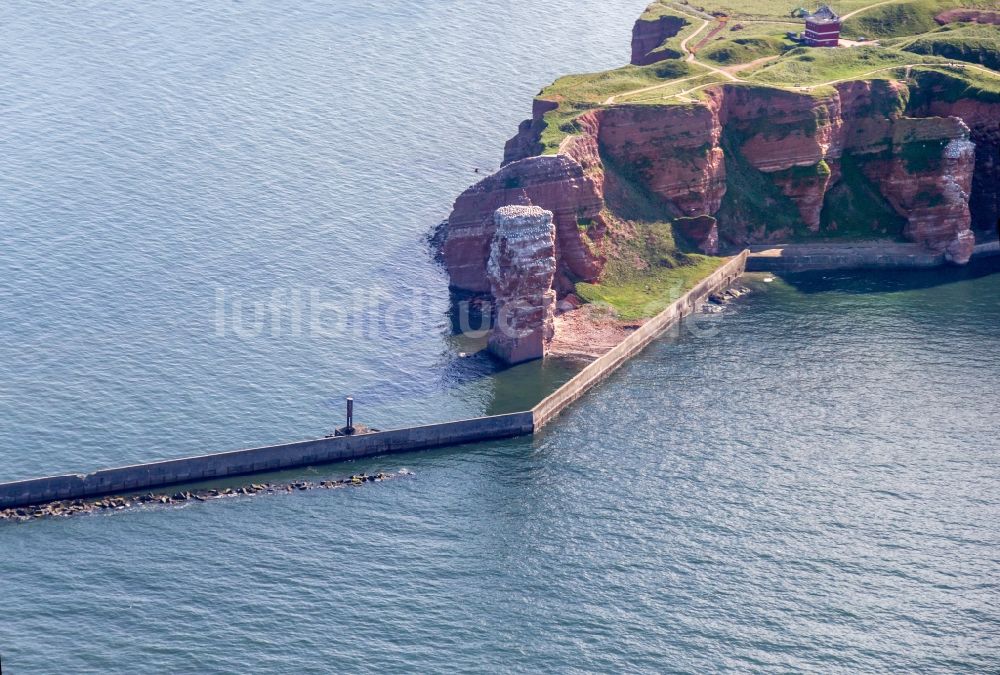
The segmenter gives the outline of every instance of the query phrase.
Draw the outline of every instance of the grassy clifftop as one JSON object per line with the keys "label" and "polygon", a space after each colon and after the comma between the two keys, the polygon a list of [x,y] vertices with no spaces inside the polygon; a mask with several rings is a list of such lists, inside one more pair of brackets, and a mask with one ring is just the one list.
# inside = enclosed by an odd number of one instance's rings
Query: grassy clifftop
{"label": "grassy clifftop", "polygon": [[[948,10],[967,8],[972,9],[997,11],[998,7],[994,0],[899,0],[886,4],[879,4],[850,17],[844,22],[843,33],[848,38],[862,36],[881,39],[914,36],[932,31],[940,27],[935,18]],[[876,4],[868,2],[865,6]]]}
{"label": "grassy clifftop", "polygon": [[896,71],[914,63],[936,63],[947,64],[948,59],[936,56],[917,58],[912,54],[876,46],[860,46],[848,49],[816,49],[805,47],[798,47],[788,52],[786,56],[766,64],[746,76],[749,81],[791,88],[815,86],[851,79],[898,79],[900,74]]}
{"label": "grassy clifftop", "polygon": [[[539,93],[539,98],[556,104],[533,129],[542,128],[539,139],[543,154],[556,154],[567,137],[583,132],[577,118],[591,110],[620,106],[703,106],[712,87],[750,88],[762,100],[794,96],[826,97],[835,94],[833,84],[853,80],[910,80],[913,96],[911,106],[920,106],[920,96],[952,101],[967,98],[1000,103],[1000,26],[965,23],[941,24],[942,13],[961,8],[998,11],[996,0],[844,0],[831,3],[845,17],[844,37],[873,38],[860,43],[846,39],[843,48],[808,48],[788,36],[804,29],[804,20],[794,16],[799,0],[655,0],[641,17],[646,43],[650,34],[648,23],[668,22],[670,30],[653,34],[652,42],[669,33],[653,51],[660,62],[644,66],[631,65],[607,71],[562,77]],[[715,217],[720,225],[738,223],[770,235],[805,241],[832,236],[901,238],[905,223],[863,169],[864,158],[845,154],[836,168],[837,176],[824,196],[819,225],[807,230],[789,191],[828,181],[832,173],[826,162],[765,174],[742,155],[742,139],[753,130],[731,122],[723,131],[727,189]],[[606,219],[617,239],[606,249],[606,273],[600,284],[577,284],[577,294],[587,301],[609,303],[625,320],[649,316],[662,309],[671,293],[684,291],[718,266],[721,259],[700,255],[674,231],[685,231],[674,206],[668,207],[640,181],[630,180],[634,167],[616,166],[601,148],[608,188]],[[902,112],[898,89],[884,85],[885,101],[874,103],[872,113],[883,118]]]}
{"label": "grassy clifftop", "polygon": [[[555,153],[566,136],[579,132],[573,120],[587,110],[618,104],[689,104],[698,101],[706,87],[741,83],[783,88],[809,94],[821,94],[824,85],[851,79],[902,79],[916,67],[946,67],[957,60],[996,71],[1000,66],[1000,27],[965,23],[941,26],[935,18],[952,9],[999,10],[995,0],[899,0],[882,5],[880,0],[843,0],[833,4],[843,16],[858,11],[845,20],[844,34],[884,40],[836,49],[816,49],[797,45],[787,36],[804,28],[803,20],[792,16],[800,4],[791,0],[655,0],[642,15],[641,21],[655,21],[668,16],[688,21],[681,33],[670,37],[659,47],[663,54],[676,55],[648,66],[627,66],[605,72],[565,76],[541,91],[538,97],[560,105],[546,115],[540,141],[546,153]],[[999,74],[968,68],[951,73],[964,82],[968,92],[990,92]]]}
{"label": "grassy clifftop", "polygon": [[988,75],[984,73],[944,66],[946,67],[926,67],[914,68],[911,75],[921,85],[914,94],[911,105],[919,105],[922,98],[929,97],[950,102],[954,102],[963,99],[972,99],[992,103],[1000,103],[1000,79]]}
{"label": "grassy clifftop", "polygon": [[[801,6],[815,10],[817,3],[813,2],[807,3],[781,0],[658,0],[647,9],[647,14],[651,15],[657,12],[680,11],[700,15],[713,15],[724,14],[732,17],[753,20],[761,20],[792,21],[791,12]],[[837,11],[843,14],[874,4],[872,0],[841,0],[833,3]]]}
{"label": "grassy clifftop", "polygon": [[778,55],[795,47],[795,43],[786,37],[772,34],[765,34],[757,36],[742,35],[736,38],[714,41],[706,46],[699,54],[699,58],[711,64],[721,67],[725,67],[749,63],[764,58]]}
{"label": "grassy clifftop", "polygon": [[544,154],[555,154],[566,136],[579,133],[574,120],[586,111],[610,104],[609,98],[664,85],[669,85],[700,72],[705,73],[704,69],[681,61],[670,60],[646,66],[626,66],[617,69],[595,73],[570,75],[560,78],[539,93],[538,98],[559,103],[558,108],[545,115],[545,126],[540,140],[544,148]]}
{"label": "grassy clifftop", "polygon": [[956,60],[983,65],[994,70],[1000,69],[1000,28],[989,25],[966,23],[943,26],[929,33],[913,38],[906,38],[893,45],[898,49],[909,53],[941,57],[951,60]]}

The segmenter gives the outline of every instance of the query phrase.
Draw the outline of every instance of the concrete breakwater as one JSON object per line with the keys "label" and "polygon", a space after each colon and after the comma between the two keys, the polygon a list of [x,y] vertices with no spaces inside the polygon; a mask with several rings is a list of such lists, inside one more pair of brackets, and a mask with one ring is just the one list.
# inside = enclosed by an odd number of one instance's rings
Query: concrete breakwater
{"label": "concrete breakwater", "polygon": [[533,418],[531,411],[505,415],[359,435],[333,437],[100,470],[89,474],[67,474],[0,484],[0,509],[64,500],[81,499],[105,495],[144,491],[170,485],[193,483],[388,454],[532,434]]}
{"label": "concrete breakwater", "polygon": [[744,273],[749,251],[743,251],[724,264],[660,313],[651,319],[611,350],[591,363],[569,381],[532,409],[535,431],[539,430],[557,416],[567,407],[641,351],[652,341],[672,325],[694,312],[698,305],[712,294],[730,285]]}
{"label": "concrete breakwater", "polygon": [[[766,245],[752,246],[746,269],[753,272],[796,272],[843,269],[897,269],[938,267],[949,263],[945,252],[935,253],[918,244],[878,241],[872,242]],[[995,241],[975,245],[971,258],[976,259],[1000,254],[1000,246]]]}
{"label": "concrete breakwater", "polygon": [[746,265],[748,250],[728,261],[607,353],[590,364],[568,382],[529,411],[359,435],[333,437],[106,469],[87,474],[66,474],[0,484],[0,509],[4,509],[146,491],[172,485],[186,484],[411,451],[458,445],[529,435],[537,432],[571,404],[630,359],[670,326],[689,315],[710,295],[730,285],[742,275]]}

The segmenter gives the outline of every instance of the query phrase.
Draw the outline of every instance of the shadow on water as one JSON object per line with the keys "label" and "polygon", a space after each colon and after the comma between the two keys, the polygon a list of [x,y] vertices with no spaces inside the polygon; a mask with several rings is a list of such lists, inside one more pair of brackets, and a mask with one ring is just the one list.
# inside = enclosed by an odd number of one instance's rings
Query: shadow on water
{"label": "shadow on water", "polygon": [[925,289],[977,279],[1000,272],[1000,255],[972,261],[966,266],[949,266],[925,269],[872,270],[828,270],[781,274],[782,279],[798,291],[807,294],[814,294],[832,292],[858,294],[896,292]]}
{"label": "shadow on water", "polygon": [[530,409],[574,376],[585,364],[581,362],[556,359],[537,360],[512,366],[507,366],[493,358],[487,350],[483,349],[463,358],[452,359],[445,367],[444,382],[449,386],[456,386],[478,380],[488,380],[490,389],[489,401],[483,415],[495,415],[524,411]]}
{"label": "shadow on water", "polygon": [[494,382],[493,400],[487,411],[489,415],[502,414],[527,410],[531,408],[568,381],[582,369],[585,363],[558,359],[548,359],[530,362],[507,368],[496,374]]}

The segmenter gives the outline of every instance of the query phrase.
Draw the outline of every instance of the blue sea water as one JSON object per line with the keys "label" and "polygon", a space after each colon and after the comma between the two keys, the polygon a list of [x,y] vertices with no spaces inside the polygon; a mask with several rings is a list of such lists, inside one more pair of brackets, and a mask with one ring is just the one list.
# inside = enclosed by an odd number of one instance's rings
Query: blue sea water
{"label": "blue sea water", "polygon": [[[879,275],[825,274],[764,283],[704,328],[660,341],[538,437],[309,470],[310,477],[407,467],[416,475],[359,489],[313,492],[0,526],[0,658],[6,672],[237,671],[638,671],[991,672],[1000,668],[1000,468],[996,387],[1000,377],[1000,276],[983,265],[973,270]],[[516,409],[569,375],[571,367],[533,365],[497,373],[469,341],[450,337],[446,280],[427,255],[424,237],[458,192],[499,162],[500,150],[540,87],[561,73],[608,68],[627,61],[629,30],[642,2],[295,2],[8,2],[0,14],[0,480],[314,436],[337,424],[343,395],[356,395],[359,419],[383,428]]]}

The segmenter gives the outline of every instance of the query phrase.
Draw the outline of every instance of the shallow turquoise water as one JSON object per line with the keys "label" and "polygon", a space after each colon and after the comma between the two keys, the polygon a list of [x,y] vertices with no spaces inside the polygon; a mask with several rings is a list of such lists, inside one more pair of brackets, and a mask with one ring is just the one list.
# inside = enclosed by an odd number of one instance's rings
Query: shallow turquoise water
{"label": "shallow turquoise water", "polygon": [[[311,476],[408,467],[415,476],[361,489],[311,492],[0,527],[0,646],[5,672],[334,670],[665,671],[754,670],[990,672],[1000,666],[1000,520],[997,389],[1000,373],[1000,275],[978,270],[880,275],[824,274],[764,284],[723,314],[657,343],[538,437],[318,469]],[[444,278],[423,253],[422,237],[479,168],[490,168],[537,88],[559,73],[624,63],[630,24],[641,7],[584,1],[536,9],[522,3],[298,3],[279,9],[263,4],[7,5],[0,9],[1,200],[0,315],[0,479],[316,435],[335,424],[342,395],[354,392],[364,421],[385,427],[510,409],[570,372],[529,366],[497,375],[484,359],[457,357],[473,346],[449,337]],[[268,302],[276,288],[278,304],[316,292],[328,319],[341,307],[353,307],[356,325],[293,323],[290,308],[253,338],[253,320],[234,324],[234,302]],[[417,296],[418,317],[365,326],[360,318],[383,315],[371,298],[386,304]]]}

